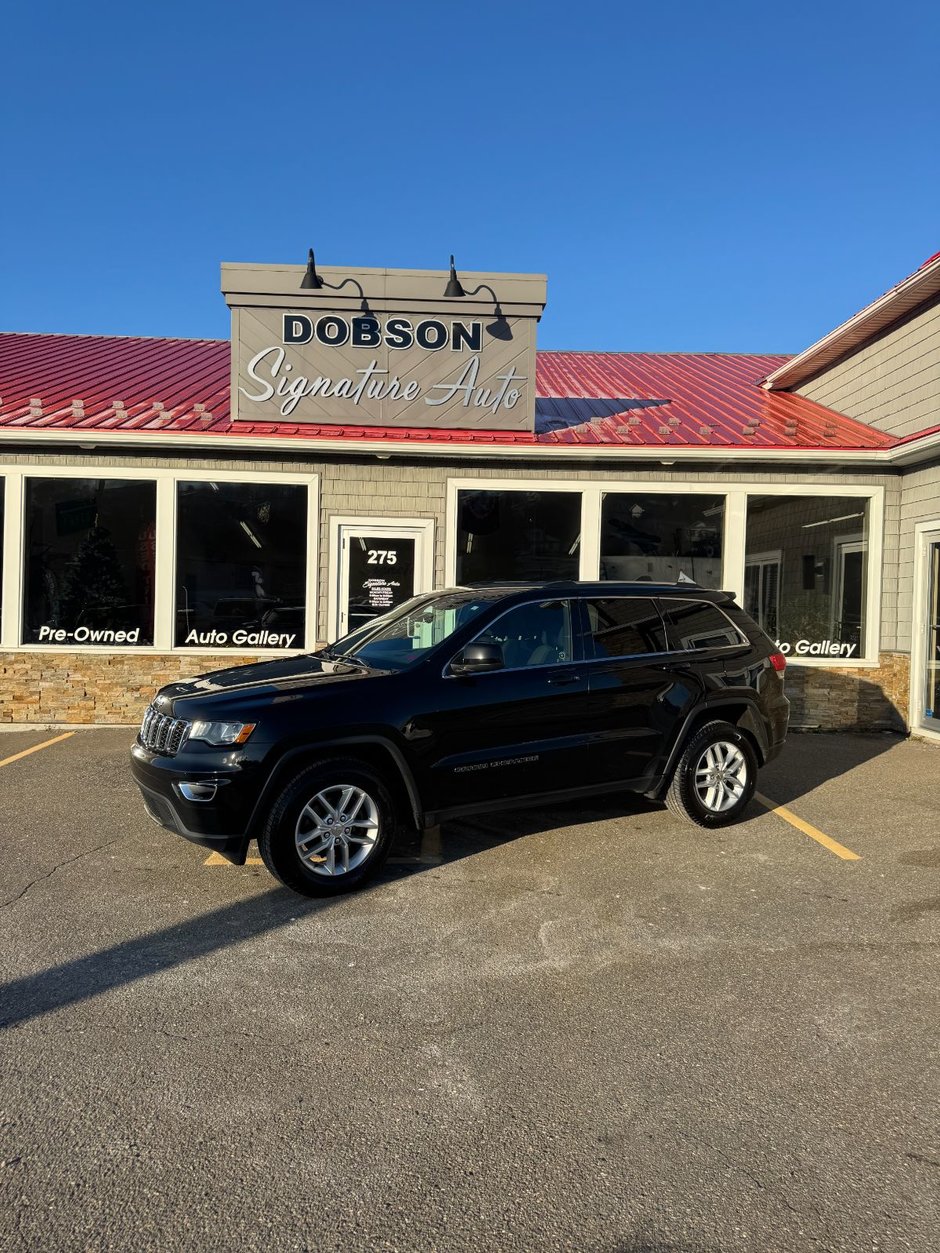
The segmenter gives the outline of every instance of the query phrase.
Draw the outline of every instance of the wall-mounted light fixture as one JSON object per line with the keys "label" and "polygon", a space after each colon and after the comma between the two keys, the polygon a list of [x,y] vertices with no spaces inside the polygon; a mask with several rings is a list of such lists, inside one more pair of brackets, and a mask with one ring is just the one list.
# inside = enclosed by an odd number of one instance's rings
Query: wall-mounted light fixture
{"label": "wall-mounted light fixture", "polygon": [[340,291],[345,285],[351,285],[356,288],[361,299],[361,308],[363,312],[370,312],[369,306],[360,283],[352,277],[348,277],[339,284],[329,283],[320,276],[316,269],[314,250],[311,247],[308,251],[308,259],[305,273],[300,285],[301,289],[317,289],[328,288],[335,291]]}
{"label": "wall-mounted light fixture", "polygon": [[311,247],[308,251],[308,259],[305,273],[300,285],[302,289],[321,289],[324,285],[324,281],[317,272],[316,268],[314,252]]}
{"label": "wall-mounted light fixture", "polygon": [[444,293],[444,298],[454,298],[471,297],[482,291],[487,291],[494,301],[494,312],[496,320],[485,328],[493,338],[506,341],[513,339],[512,330],[501,308],[498,297],[490,285],[482,283],[469,292],[465,290],[457,275],[454,255],[451,253],[449,277]]}
{"label": "wall-mounted light fixture", "polygon": [[444,298],[459,298],[464,297],[467,293],[458,279],[455,267],[455,257],[451,253],[450,260],[450,268],[449,279],[444,294]]}

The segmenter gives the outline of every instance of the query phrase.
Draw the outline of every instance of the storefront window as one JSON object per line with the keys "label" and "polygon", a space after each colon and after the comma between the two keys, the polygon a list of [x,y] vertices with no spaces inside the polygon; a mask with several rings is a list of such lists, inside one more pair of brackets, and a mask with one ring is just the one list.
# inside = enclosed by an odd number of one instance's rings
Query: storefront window
{"label": "storefront window", "polygon": [[25,483],[25,594],[23,624],[23,643],[53,646],[98,645],[114,647],[153,643],[156,487],[153,481],[109,479],[29,479]]}
{"label": "storefront window", "polygon": [[306,628],[307,492],[306,486],[215,482],[181,482],[178,486],[175,645],[205,648],[303,648]]}
{"label": "storefront window", "polygon": [[722,583],[722,547],[725,499],[723,495],[674,495],[670,493],[618,493],[605,494],[602,507],[600,573],[602,579],[630,581],[638,580],[673,583],[682,575],[705,587],[719,588]]}
{"label": "storefront window", "polygon": [[860,497],[767,495],[749,497],[746,536],[745,609],[779,643],[783,652],[795,657],[858,658],[866,653],[866,608],[868,577],[868,500]]}
{"label": "storefront window", "polygon": [[525,580],[542,581],[578,578],[581,520],[581,493],[575,492],[500,490],[496,491],[461,490],[458,494],[458,522],[456,579],[459,584],[499,580]]}

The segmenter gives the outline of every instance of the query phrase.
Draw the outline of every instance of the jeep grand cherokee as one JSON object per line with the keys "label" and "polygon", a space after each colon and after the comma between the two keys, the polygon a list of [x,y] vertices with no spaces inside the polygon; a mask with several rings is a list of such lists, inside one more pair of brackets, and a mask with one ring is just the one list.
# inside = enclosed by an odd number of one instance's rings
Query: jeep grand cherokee
{"label": "jeep grand cherokee", "polygon": [[265,865],[283,884],[305,895],[331,895],[360,886],[380,869],[400,826],[424,829],[460,815],[628,789],[660,801],[703,828],[717,827],[739,818],[753,796],[757,769],[778,753],[786,736],[789,706],[783,690],[785,658],[728,594],[685,584],[566,583],[464,587],[420,596],[319,652],[229,668],[162,688],[147,710],[131,756],[133,773],[149,813],[159,824],[242,865],[250,839],[257,838]]}

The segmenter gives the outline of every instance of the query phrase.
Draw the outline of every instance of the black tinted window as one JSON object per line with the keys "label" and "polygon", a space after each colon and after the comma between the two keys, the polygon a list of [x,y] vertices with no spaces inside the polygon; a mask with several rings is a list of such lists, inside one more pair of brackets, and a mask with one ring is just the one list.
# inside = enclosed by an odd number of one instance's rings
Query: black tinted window
{"label": "black tinted window", "polygon": [[495,643],[501,646],[505,667],[509,669],[563,663],[572,660],[572,644],[569,602],[553,601],[520,605],[500,617],[477,638],[479,642]]}
{"label": "black tinted window", "polygon": [[731,622],[716,606],[703,602],[668,600],[661,603],[666,618],[671,648],[679,650],[707,649],[741,644],[742,638]]}
{"label": "black tinted window", "polygon": [[307,488],[300,485],[227,482],[181,482],[178,487],[175,645],[219,648],[230,647],[301,648],[305,639]]}
{"label": "black tinted window", "polygon": [[66,646],[83,645],[134,646],[153,642],[156,496],[155,482],[140,480],[53,478],[27,480],[25,506],[26,528],[26,556],[23,642]]}
{"label": "black tinted window", "polygon": [[662,619],[654,600],[639,598],[612,598],[587,602],[589,626],[593,640],[595,655],[617,657],[663,652],[667,647]]}

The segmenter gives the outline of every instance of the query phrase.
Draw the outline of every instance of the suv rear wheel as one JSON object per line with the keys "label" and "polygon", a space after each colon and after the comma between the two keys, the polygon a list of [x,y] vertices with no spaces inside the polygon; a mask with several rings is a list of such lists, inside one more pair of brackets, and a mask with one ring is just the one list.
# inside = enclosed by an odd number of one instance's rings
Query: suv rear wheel
{"label": "suv rear wheel", "polygon": [[666,798],[667,805],[674,813],[702,827],[712,828],[726,825],[736,820],[748,805],[755,791],[758,765],[756,754],[749,737],[730,723],[716,721],[707,723],[696,731],[684,750],[676,767]]}
{"label": "suv rear wheel", "polygon": [[388,856],[395,834],[396,818],[393,802],[383,781],[370,767],[354,760],[330,759],[309,766],[290,781],[274,803],[258,839],[260,853],[269,871],[286,886],[307,896],[334,896],[360,887],[378,871]]}

